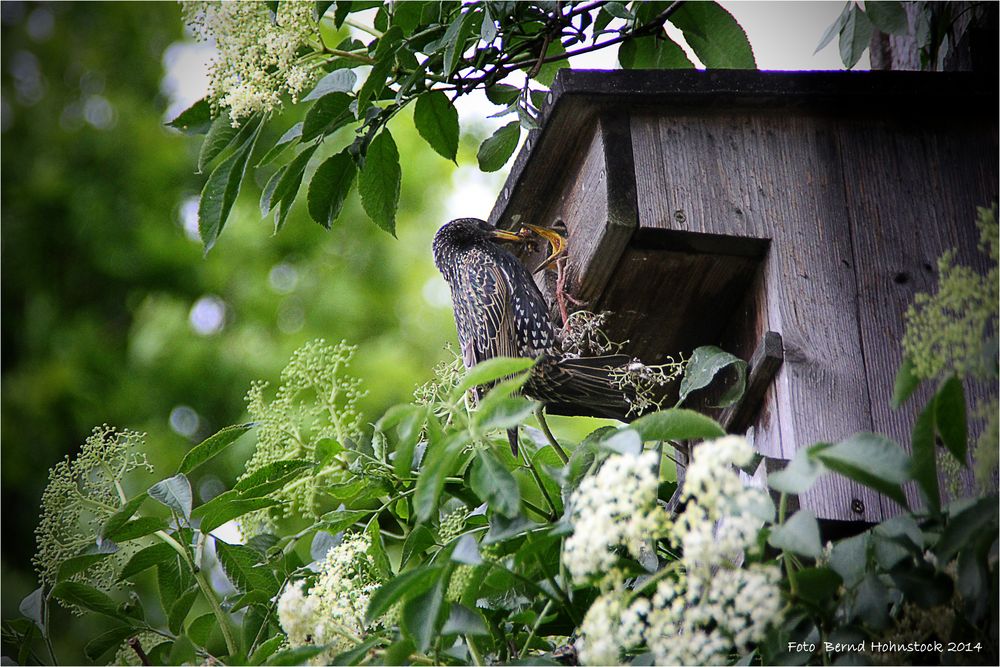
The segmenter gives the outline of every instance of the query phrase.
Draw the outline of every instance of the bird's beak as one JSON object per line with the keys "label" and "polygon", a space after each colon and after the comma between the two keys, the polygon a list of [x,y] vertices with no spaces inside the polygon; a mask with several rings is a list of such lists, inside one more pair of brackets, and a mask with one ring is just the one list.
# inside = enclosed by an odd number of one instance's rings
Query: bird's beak
{"label": "bird's beak", "polygon": [[498,229],[491,232],[493,237],[499,240],[522,242],[524,241],[524,238],[517,234],[503,230]]}
{"label": "bird's beak", "polygon": [[549,268],[566,252],[566,238],[550,229],[530,224],[523,225],[543,238],[550,244],[550,253],[546,260],[535,269],[534,273]]}

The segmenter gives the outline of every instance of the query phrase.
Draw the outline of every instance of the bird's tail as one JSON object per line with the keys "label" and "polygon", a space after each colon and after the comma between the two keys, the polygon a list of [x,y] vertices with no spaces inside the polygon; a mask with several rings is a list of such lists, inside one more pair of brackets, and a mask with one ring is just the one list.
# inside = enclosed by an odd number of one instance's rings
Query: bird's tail
{"label": "bird's tail", "polygon": [[519,434],[518,426],[507,430],[508,441],[513,455],[516,461],[518,456]]}
{"label": "bird's tail", "polygon": [[549,413],[598,416],[625,420],[629,413],[634,391],[621,383],[620,379],[631,360],[627,355],[606,355],[595,357],[568,358],[544,357],[538,361],[533,369],[532,376],[525,388],[526,393],[546,403]]}

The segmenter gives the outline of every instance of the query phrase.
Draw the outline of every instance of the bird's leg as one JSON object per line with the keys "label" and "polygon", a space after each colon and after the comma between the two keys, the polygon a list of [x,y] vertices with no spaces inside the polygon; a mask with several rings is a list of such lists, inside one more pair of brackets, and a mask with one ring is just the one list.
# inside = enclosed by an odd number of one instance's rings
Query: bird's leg
{"label": "bird's leg", "polygon": [[584,306],[585,302],[578,300],[568,293],[565,288],[567,278],[566,265],[566,256],[564,255],[556,260],[557,276],[555,295],[562,320],[562,327],[565,332],[569,316],[568,311],[567,301],[577,306]]}
{"label": "bird's leg", "polygon": [[535,416],[540,426],[542,431],[549,443],[557,453],[563,464],[568,463],[568,457],[555,438],[550,429],[544,417],[544,406],[540,403],[535,410]]}

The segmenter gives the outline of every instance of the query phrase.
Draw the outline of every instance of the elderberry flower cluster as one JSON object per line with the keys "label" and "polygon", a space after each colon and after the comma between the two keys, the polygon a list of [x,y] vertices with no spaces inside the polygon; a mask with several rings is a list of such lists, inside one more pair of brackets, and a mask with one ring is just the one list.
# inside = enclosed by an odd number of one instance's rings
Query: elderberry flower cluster
{"label": "elderberry flower cluster", "polygon": [[312,44],[317,42],[319,35],[314,3],[301,0],[290,0],[277,3],[276,13],[272,16],[267,3],[198,1],[184,3],[185,22],[199,41],[214,43],[218,53],[210,68],[209,95],[216,107],[227,108],[234,126],[255,112],[270,111],[280,106],[282,96],[288,94],[294,102],[315,78],[315,71],[300,54],[300,49],[307,47],[307,54],[312,52]]}
{"label": "elderberry flower cluster", "polygon": [[[143,451],[145,434],[127,430],[118,431],[107,424],[94,429],[75,458],[66,457],[50,470],[48,484],[42,496],[40,521],[36,529],[37,550],[33,560],[40,582],[49,588],[56,583],[58,570],[64,561],[95,547],[96,538],[103,523],[125,503],[122,483],[128,474],[137,469],[153,472]],[[117,573],[118,569],[138,547],[135,541],[124,544],[116,553],[72,577],[76,581],[85,582],[105,591],[121,588]]]}
{"label": "elderberry flower cluster", "polygon": [[562,558],[574,580],[579,581],[606,573],[616,561],[616,549],[622,545],[635,557],[640,557],[644,542],[663,534],[667,524],[666,511],[656,503],[659,479],[656,472],[658,460],[656,452],[647,452],[638,456],[628,455],[614,455],[604,462],[597,474],[585,478],[571,497],[573,533],[565,542]]}
{"label": "elderberry flower cluster", "polygon": [[[773,518],[773,506],[763,490],[744,487],[732,464],[744,466],[752,462],[753,450],[744,438],[729,436],[695,446],[686,474],[683,498],[688,500],[685,511],[675,523],[669,540],[683,552],[675,570],[660,570],[656,590],[650,599],[626,588],[623,576],[611,572],[612,585],[590,607],[581,625],[577,647],[583,664],[619,664],[624,652],[642,646],[653,654],[654,664],[719,664],[727,661],[732,652],[745,653],[779,621],[782,606],[779,569],[772,563],[743,565],[744,556],[750,551],[764,522]],[[574,560],[596,567],[611,565],[604,548],[600,550],[597,537],[588,541],[595,551],[587,562],[577,553]],[[592,525],[589,531],[601,535],[610,529],[604,525]],[[588,523],[574,521],[574,539]],[[648,532],[642,537],[655,538],[656,532]]]}
{"label": "elderberry flower cluster", "polygon": [[1000,293],[998,286],[996,205],[989,209],[979,208],[980,247],[993,261],[992,267],[984,276],[970,267],[956,264],[956,252],[948,249],[938,260],[938,288],[935,294],[918,293],[906,313],[906,329],[903,340],[905,355],[912,363],[917,377],[928,379],[954,374],[982,378],[995,377],[997,372],[995,346],[998,328],[998,304]]}
{"label": "elderberry flower cluster", "polygon": [[662,408],[663,396],[663,388],[683,377],[687,362],[682,356],[676,361],[669,355],[664,363],[650,366],[636,359],[621,367],[613,369],[610,374],[612,384],[622,390],[629,407],[628,415],[640,415],[650,410]]}
{"label": "elderberry flower cluster", "polygon": [[284,503],[280,506],[247,514],[239,520],[242,534],[251,536],[273,526],[278,519],[293,513],[317,519],[326,492],[335,484],[343,481],[349,476],[342,457],[327,455],[333,441],[345,447],[361,435],[361,416],[355,404],[364,394],[357,379],[345,373],[356,348],[343,343],[331,345],[319,339],[307,343],[294,352],[286,368],[282,371],[280,384],[273,400],[267,401],[264,395],[267,383],[255,381],[247,395],[247,409],[252,420],[257,423],[258,445],[241,479],[249,477],[266,465],[285,460],[310,460],[317,464],[306,473],[269,495]]}
{"label": "elderberry flower cluster", "polygon": [[293,648],[310,644],[325,645],[327,650],[314,660],[314,664],[327,664],[337,655],[362,640],[370,628],[364,619],[371,595],[380,586],[374,564],[369,554],[371,543],[365,534],[347,535],[340,544],[330,550],[319,566],[319,573],[313,586],[307,591],[303,582],[299,581],[287,587],[279,598],[277,607],[279,622]]}

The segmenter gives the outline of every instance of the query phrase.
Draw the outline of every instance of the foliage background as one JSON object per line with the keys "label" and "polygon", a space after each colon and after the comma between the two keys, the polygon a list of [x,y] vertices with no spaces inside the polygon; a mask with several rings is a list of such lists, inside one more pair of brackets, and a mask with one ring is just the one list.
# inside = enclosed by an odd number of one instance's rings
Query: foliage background
{"label": "foliage background", "polygon": [[[3,264],[2,405],[2,617],[16,616],[18,601],[36,585],[30,565],[38,504],[48,468],[67,453],[74,454],[94,425],[105,422],[149,432],[150,460],[164,470],[174,467],[191,444],[244,416],[242,393],[256,377],[274,380],[293,350],[311,338],[346,339],[360,346],[353,370],[358,377],[392,379],[369,385],[360,411],[371,416],[406,398],[436,362],[447,357],[441,345],[455,336],[448,304],[435,297],[428,251],[431,236],[445,215],[443,203],[452,187],[455,166],[434,154],[405,118],[390,125],[404,159],[398,242],[368,223],[353,194],[338,225],[328,233],[310,221],[299,201],[282,233],[272,239],[270,222],[261,220],[255,203],[265,176],[242,193],[222,242],[204,262],[199,242],[184,227],[204,176],[193,173],[199,138],[186,138],[162,126],[169,100],[163,90],[163,52],[183,35],[179,7],[173,3],[119,4],[112,9],[79,3],[35,4],[2,3],[2,260]],[[194,489],[202,500],[230,484],[240,471],[222,459]],[[474,165],[476,149],[489,130],[464,127],[458,163]],[[75,648],[90,635],[87,623],[76,622],[56,639]],[[229,453],[230,462],[245,460],[246,448]]]}
{"label": "foliage background", "polygon": [[[66,454],[76,452],[94,425],[106,422],[148,432],[151,461],[165,469],[175,466],[191,444],[245,415],[243,395],[253,378],[275,379],[292,351],[311,338],[346,339],[360,347],[352,369],[360,377],[393,379],[368,386],[360,409],[370,416],[409,398],[414,386],[427,379],[434,364],[448,356],[442,346],[456,336],[449,307],[424,289],[435,273],[429,258],[430,237],[441,222],[455,166],[431,151],[405,118],[392,130],[408,162],[401,187],[399,240],[393,239],[367,221],[354,194],[339,224],[328,233],[309,219],[302,201],[296,205],[284,230],[277,237],[256,208],[260,188],[245,188],[221,244],[203,261],[200,243],[184,232],[184,202],[197,194],[205,177],[194,173],[200,137],[187,138],[162,125],[168,100],[162,88],[164,50],[183,37],[179,6],[173,3],[120,3],[111,10],[84,3],[20,4],[2,3],[3,178],[2,225],[3,305],[2,487],[3,491],[2,616],[15,616],[19,600],[36,586],[30,565],[38,504],[49,467]],[[221,330],[201,335],[192,324],[192,309],[205,297],[226,309]],[[465,129],[459,162],[472,163],[484,135]],[[240,471],[221,460],[213,472],[229,484]],[[220,480],[208,474],[194,491],[211,494]],[[246,449],[231,452],[232,461],[245,459]],[[212,324],[212,307],[198,311]],[[83,638],[61,637],[74,645]]]}

